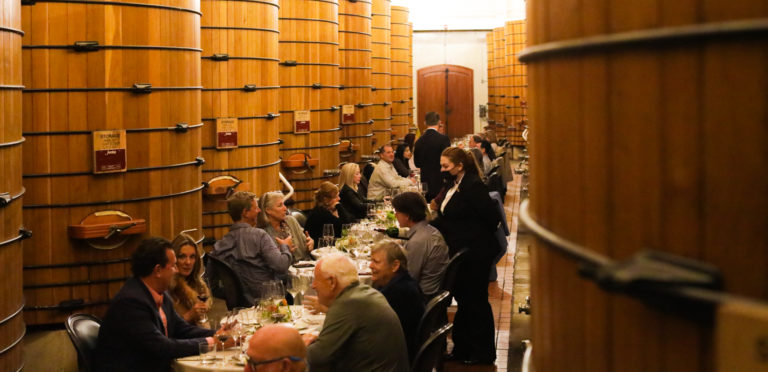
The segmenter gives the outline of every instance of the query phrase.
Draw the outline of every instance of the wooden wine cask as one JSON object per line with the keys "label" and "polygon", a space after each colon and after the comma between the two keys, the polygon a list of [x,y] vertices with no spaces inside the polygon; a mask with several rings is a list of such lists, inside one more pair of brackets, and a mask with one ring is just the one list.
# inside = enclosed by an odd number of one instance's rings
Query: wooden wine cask
{"label": "wooden wine cask", "polygon": [[145,3],[104,2],[96,3],[40,1],[22,4],[23,54],[23,133],[27,140],[24,148],[23,181],[27,191],[24,198],[24,225],[35,233],[25,244],[23,275],[26,302],[25,319],[29,324],[62,323],[70,313],[83,312],[103,316],[110,300],[129,276],[129,259],[140,240],[148,235],[172,238],[182,230],[195,229],[201,236],[201,136],[200,91],[200,11],[198,2],[189,0],[158,0]]}
{"label": "wooden wine cask", "polygon": [[410,127],[409,131],[414,132],[416,129],[415,116],[414,91],[413,68],[413,23],[409,21],[408,25],[409,37],[409,52],[408,83],[410,88],[409,95],[410,106],[409,109],[409,121]]}
{"label": "wooden wine cask", "polygon": [[19,1],[0,0],[0,58],[3,62],[0,66],[0,102],[0,260],[5,278],[0,285],[0,291],[3,299],[0,303],[0,370],[7,371],[17,371],[23,368],[23,345],[21,341],[25,334],[25,326],[23,316],[24,297],[22,290],[22,262],[23,256],[21,240],[27,236],[22,223],[22,200],[25,190],[22,184],[22,148],[24,141],[22,134],[22,49],[21,5]]}
{"label": "wooden wine cask", "polygon": [[341,93],[341,104],[346,106],[353,105],[352,117],[348,114],[340,116],[342,131],[341,139],[350,143],[349,147],[342,146],[340,154],[343,161],[349,161],[362,163],[364,158],[372,156],[373,119],[371,119],[372,103],[372,64],[371,1],[340,0],[339,7],[340,76],[342,88]]}
{"label": "wooden wine cask", "polygon": [[[528,68],[531,129],[531,215],[543,226],[562,237],[615,260],[625,260],[637,252],[649,248],[712,264],[723,273],[723,291],[764,301],[768,300],[768,170],[768,104],[768,50],[765,29],[768,10],[765,0],[726,1],[699,1],[642,3],[553,1],[527,3],[529,48],[520,57]],[[601,291],[594,283],[578,278],[579,264],[540,242],[531,252],[533,358],[536,371],[568,372],[715,371],[714,325],[660,310],[631,297]]]}
{"label": "wooden wine cask", "polygon": [[408,24],[408,19],[409,11],[407,7],[397,6],[391,6],[391,43],[390,47],[391,61],[391,77],[392,89],[391,93],[392,105],[392,117],[393,119],[391,123],[392,133],[397,140],[402,140],[409,130],[409,112],[412,105],[410,100],[411,96],[410,73],[410,36]]}
{"label": "wooden wine cask", "polygon": [[527,123],[527,87],[528,85],[527,80],[526,65],[519,60],[517,56],[526,46],[526,20],[513,21],[512,42],[512,64],[513,90],[511,118],[512,124],[517,132],[512,143],[515,145],[525,146],[526,144],[522,137],[522,132],[526,129]]}
{"label": "wooden wine cask", "polygon": [[[314,205],[314,192],[323,181],[334,181],[339,172],[340,117],[341,113],[339,62],[339,4],[337,0],[289,0],[280,2],[279,19],[279,40],[280,120],[279,134],[283,143],[280,147],[280,154],[283,161],[282,166],[285,175],[297,191],[292,198],[299,209],[311,209]],[[303,123],[296,125],[297,120],[305,122],[297,111],[309,111],[309,127],[302,129]]]}
{"label": "wooden wine cask", "polygon": [[505,112],[507,92],[505,82],[505,48],[504,27],[498,27],[493,29],[494,35],[494,71],[496,91],[496,104],[493,111],[495,124],[494,129],[498,138],[506,138],[506,128],[507,124],[505,120]]}
{"label": "wooden wine cask", "polygon": [[487,73],[488,95],[488,101],[486,115],[488,124],[491,128],[495,128],[495,110],[497,93],[496,92],[496,79],[494,66],[495,62],[494,53],[494,33],[489,31],[486,35],[487,59]]}
{"label": "wooden wine cask", "polygon": [[241,1],[231,0],[202,0],[201,7],[203,15],[201,22],[202,56],[202,116],[205,127],[202,133],[202,153],[207,162],[203,167],[203,179],[209,186],[204,190],[203,221],[205,235],[212,241],[227,233],[232,222],[227,212],[226,197],[229,190],[250,191],[259,194],[279,189],[279,173],[280,167],[278,125],[278,100],[279,92],[278,69],[278,0]]}
{"label": "wooden wine cask", "polygon": [[392,129],[391,124],[393,120],[392,109],[391,52],[391,0],[373,0],[372,5],[372,68],[373,83],[372,96],[373,103],[371,116],[374,121],[373,132],[374,136],[373,146],[375,150],[384,144],[392,141]]}

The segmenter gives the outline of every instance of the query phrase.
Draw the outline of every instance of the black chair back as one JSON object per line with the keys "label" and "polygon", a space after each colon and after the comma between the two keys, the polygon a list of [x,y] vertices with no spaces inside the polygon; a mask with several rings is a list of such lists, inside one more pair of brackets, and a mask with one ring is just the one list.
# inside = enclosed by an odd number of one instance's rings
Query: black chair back
{"label": "black chair back", "polygon": [[72,342],[78,354],[78,362],[79,370],[88,372],[93,370],[93,354],[96,348],[101,322],[99,318],[89,314],[73,314],[67,318],[65,325],[68,335]]}
{"label": "black chair back", "polygon": [[234,270],[225,262],[208,254],[202,256],[206,269],[204,276],[213,296],[225,300],[228,309],[231,310],[236,307],[248,307],[253,306],[245,299],[242,282]]}
{"label": "black chair back", "polygon": [[435,330],[439,329],[439,326],[447,322],[447,308],[450,304],[450,293],[444,290],[431,299],[427,304],[423,315],[418,326],[418,337],[417,341],[419,345],[423,344]]}
{"label": "black chair back", "polygon": [[443,353],[442,346],[445,344],[448,333],[452,329],[453,325],[449,323],[443,326],[431,334],[429,338],[424,342],[416,356],[412,365],[411,372],[432,372],[434,369],[441,370],[440,365]]}
{"label": "black chair back", "polygon": [[291,208],[288,211],[291,216],[295,218],[301,227],[304,228],[306,223],[307,217],[305,213],[300,210]]}
{"label": "black chair back", "polygon": [[441,282],[440,291],[452,291],[456,278],[458,268],[465,259],[465,257],[468,251],[468,248],[463,248],[457,252],[450,260],[447,266]]}

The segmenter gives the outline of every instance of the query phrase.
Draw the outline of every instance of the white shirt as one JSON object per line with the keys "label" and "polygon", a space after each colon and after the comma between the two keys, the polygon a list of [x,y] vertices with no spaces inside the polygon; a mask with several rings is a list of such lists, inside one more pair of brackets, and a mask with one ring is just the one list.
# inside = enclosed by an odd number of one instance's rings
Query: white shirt
{"label": "white shirt", "polygon": [[444,209],[447,204],[453,195],[457,190],[460,183],[463,178],[464,174],[462,173],[461,175],[457,177],[456,181],[453,187],[450,188],[447,192],[445,198],[442,203],[440,207],[440,211],[444,213]]}

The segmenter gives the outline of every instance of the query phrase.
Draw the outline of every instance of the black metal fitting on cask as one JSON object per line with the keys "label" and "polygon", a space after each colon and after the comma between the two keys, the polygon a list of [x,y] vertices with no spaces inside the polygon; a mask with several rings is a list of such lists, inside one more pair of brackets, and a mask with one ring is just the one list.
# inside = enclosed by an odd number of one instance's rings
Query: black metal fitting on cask
{"label": "black metal fitting on cask", "polygon": [[205,164],[205,159],[202,157],[196,157],[195,160],[197,166],[201,166]]}
{"label": "black metal fitting on cask", "polygon": [[270,112],[271,113],[267,113],[266,117],[268,120],[272,120],[279,116],[275,114]]}
{"label": "black metal fitting on cask", "polygon": [[257,86],[254,84],[246,84],[243,88],[244,91],[247,92],[252,92],[257,90]]}
{"label": "black metal fitting on cask", "polygon": [[73,44],[73,49],[78,52],[86,52],[97,51],[99,45],[98,41],[78,41]]}
{"label": "black metal fitting on cask", "polygon": [[340,106],[331,106],[330,109],[330,111],[334,112],[338,110],[339,108],[340,110]]}
{"label": "black metal fitting on cask", "polygon": [[378,89],[375,87],[376,86],[372,87],[371,88],[372,91],[376,91]]}
{"label": "black metal fitting on cask", "polygon": [[346,87],[342,84],[340,85],[339,86],[339,90],[344,90],[345,88]]}
{"label": "black metal fitting on cask", "polygon": [[152,85],[147,83],[136,83],[132,85],[131,91],[136,94],[148,94],[152,92]]}
{"label": "black metal fitting on cask", "polygon": [[310,86],[314,89],[320,89],[322,88],[322,84],[320,83],[314,83]]}
{"label": "black metal fitting on cask", "polygon": [[211,56],[211,60],[216,61],[228,61],[229,59],[229,55],[225,53],[221,53],[219,54],[214,54]]}
{"label": "black metal fitting on cask", "polygon": [[177,123],[175,127],[174,126],[174,131],[178,133],[185,133],[188,131],[189,127],[190,126],[186,123]]}
{"label": "black metal fitting on cask", "polygon": [[295,60],[287,60],[283,62],[278,63],[283,66],[293,67],[297,66],[297,61]]}
{"label": "black metal fitting on cask", "polygon": [[0,193],[0,208],[2,208],[8,205],[12,200],[11,196],[9,192],[4,192],[6,193]]}

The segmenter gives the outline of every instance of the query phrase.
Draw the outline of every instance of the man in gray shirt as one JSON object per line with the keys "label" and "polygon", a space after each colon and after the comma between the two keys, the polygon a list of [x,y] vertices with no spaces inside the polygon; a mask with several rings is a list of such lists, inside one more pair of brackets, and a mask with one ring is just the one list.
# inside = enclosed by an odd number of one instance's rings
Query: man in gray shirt
{"label": "man in gray shirt", "polygon": [[397,315],[380,292],[359,282],[356,266],[349,258],[340,254],[331,254],[324,257],[317,263],[312,287],[317,291],[317,298],[306,297],[310,308],[327,312],[320,335],[304,334],[304,342],[308,344],[307,359],[311,371],[330,371],[401,372],[409,370],[408,357],[404,335]]}
{"label": "man in gray shirt", "polygon": [[274,280],[279,280],[278,276],[288,275],[288,269],[292,262],[292,255],[289,247],[285,245],[277,246],[274,240],[264,230],[254,227],[256,223],[256,218],[260,210],[257,205],[256,195],[249,192],[240,191],[235,193],[227,200],[228,206],[228,211],[234,222],[229,231],[222,239],[216,242],[211,255],[224,261],[231,266],[243,282],[245,299],[251,303],[259,297],[259,288],[262,283]]}
{"label": "man in gray shirt", "polygon": [[427,301],[437,294],[449,259],[448,247],[441,233],[434,227],[428,224],[426,220],[428,206],[423,196],[414,192],[406,192],[396,196],[392,201],[396,217],[400,227],[409,227],[408,240],[405,247],[409,273],[413,279],[417,281]]}

